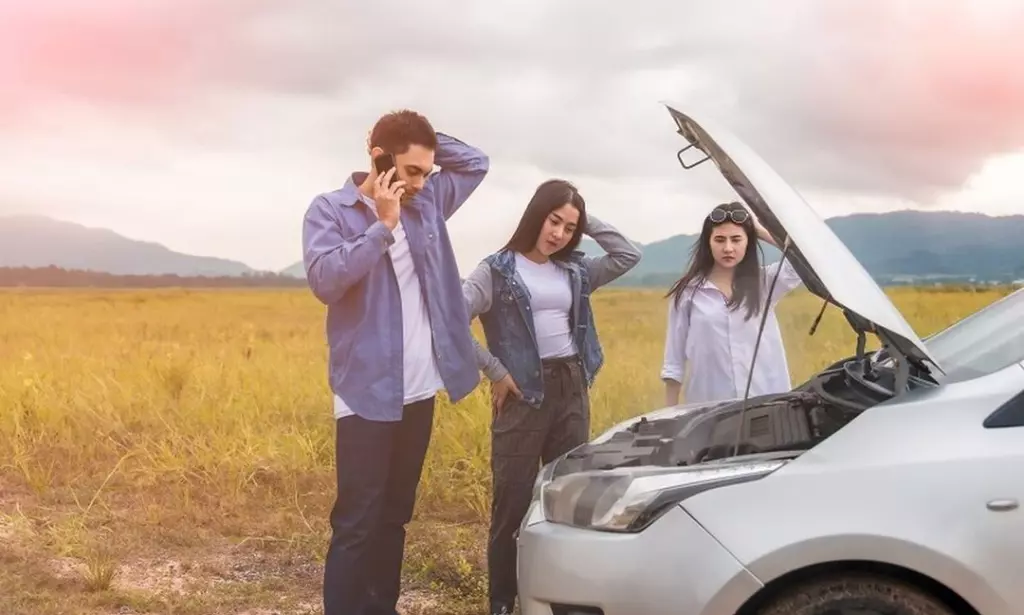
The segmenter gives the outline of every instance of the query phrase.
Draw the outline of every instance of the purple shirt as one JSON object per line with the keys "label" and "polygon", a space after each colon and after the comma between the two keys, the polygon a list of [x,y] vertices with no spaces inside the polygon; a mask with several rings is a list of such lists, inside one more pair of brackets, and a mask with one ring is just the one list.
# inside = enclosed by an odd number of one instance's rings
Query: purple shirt
{"label": "purple shirt", "polygon": [[[387,250],[394,240],[391,232],[359,198],[358,187],[368,174],[353,172],[342,188],[315,197],[306,212],[303,227],[304,262],[309,286],[315,296],[327,306],[326,333],[329,350],[328,378],[331,390],[357,415],[373,421],[396,421],[402,418],[404,392],[402,315],[401,296]],[[486,153],[439,132],[435,161],[441,170],[429,176],[420,192],[401,208],[400,216],[427,306],[438,367],[450,400],[459,401],[480,383],[468,316],[446,222],[481,184],[490,167]]]}

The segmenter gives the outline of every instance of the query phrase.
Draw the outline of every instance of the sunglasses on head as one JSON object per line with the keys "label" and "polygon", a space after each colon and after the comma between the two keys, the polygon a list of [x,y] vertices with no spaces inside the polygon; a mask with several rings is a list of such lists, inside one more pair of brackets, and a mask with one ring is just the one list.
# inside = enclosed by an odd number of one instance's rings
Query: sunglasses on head
{"label": "sunglasses on head", "polygon": [[748,220],[750,214],[744,209],[737,209],[727,210],[716,206],[709,215],[709,219],[716,224],[722,223],[728,219],[737,224],[742,224]]}

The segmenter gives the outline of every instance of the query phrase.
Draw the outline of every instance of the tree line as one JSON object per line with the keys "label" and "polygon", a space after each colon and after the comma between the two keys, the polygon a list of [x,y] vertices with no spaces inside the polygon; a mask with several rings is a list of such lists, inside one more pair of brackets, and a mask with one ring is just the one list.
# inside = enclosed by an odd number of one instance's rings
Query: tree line
{"label": "tree line", "polygon": [[[181,276],[174,274],[146,275],[118,274],[95,271],[71,269],[50,266],[41,268],[21,267],[0,267],[0,287],[103,288],[162,288],[171,287],[194,288],[304,288],[307,284],[306,280],[273,272],[260,272],[243,274],[239,276]],[[924,290],[938,291],[991,289],[995,286],[1002,287],[1008,292],[1015,287],[1010,284],[978,284],[960,280],[948,280],[943,283],[927,283],[923,281],[897,283],[880,279],[882,286],[916,286]],[[626,276],[613,282],[613,286],[629,288],[668,289],[678,276],[674,274],[654,273],[638,276]]]}
{"label": "tree line", "polygon": [[0,287],[32,287],[131,288],[183,287],[188,288],[301,287],[306,287],[306,280],[272,272],[260,272],[238,276],[182,276],[175,274],[143,275],[139,274],[115,274],[96,271],[69,269],[53,266],[40,268],[20,267],[0,267]]}

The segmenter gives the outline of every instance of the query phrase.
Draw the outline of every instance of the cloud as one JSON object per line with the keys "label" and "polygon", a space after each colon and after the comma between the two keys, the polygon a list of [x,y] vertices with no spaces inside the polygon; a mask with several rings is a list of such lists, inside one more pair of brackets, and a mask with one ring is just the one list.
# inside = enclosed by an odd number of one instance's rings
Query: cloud
{"label": "cloud", "polygon": [[258,1],[220,0],[211,3],[200,0],[155,1],[101,0],[89,2],[54,0],[43,3],[13,2],[0,3],[0,110],[4,111],[1,127],[11,130],[53,101],[88,100],[111,109],[127,106],[164,108],[186,103],[194,88],[229,75],[232,58],[219,35],[245,18],[247,12],[260,5]]}
{"label": "cloud", "polygon": [[978,198],[978,185],[987,185],[977,207],[1006,207],[1008,173],[991,171],[991,159],[1024,147],[1024,75],[1014,64],[1024,53],[1024,9],[1006,0],[965,3],[948,0],[792,0],[783,6],[767,0],[724,0],[715,4],[664,0],[601,10],[582,0],[483,3],[457,0],[430,3],[233,0],[205,1],[55,0],[46,4],[0,3],[0,161],[0,213],[27,209],[105,226],[182,250],[241,258],[257,266],[281,267],[297,259],[301,215],[313,194],[339,185],[349,171],[366,165],[361,147],[372,122],[386,109],[411,106],[429,114],[437,127],[479,145],[491,154],[495,171],[452,226],[464,267],[504,240],[538,181],[560,175],[577,182],[599,214],[643,241],[692,230],[713,201],[732,196],[708,167],[682,174],[674,157],[681,143],[659,101],[670,99],[729,123],[803,192],[822,197],[822,213],[893,206],[948,206],[955,198]]}
{"label": "cloud", "polygon": [[[905,1],[882,3],[823,3],[818,23],[823,33],[815,45],[796,37],[803,49],[786,54],[788,71],[776,65],[778,75],[790,74],[776,85],[775,92],[782,100],[769,115],[752,121],[774,120],[771,124],[779,128],[763,136],[766,143],[786,143],[786,134],[798,134],[806,153],[782,164],[806,180],[852,191],[895,193],[919,200],[932,200],[944,192],[957,188],[991,156],[1024,147],[1024,74],[1012,67],[1024,53],[1024,40],[1018,35],[1024,25],[1024,6],[1010,2],[964,3],[947,0],[926,3]],[[748,102],[772,94],[761,79],[741,79]],[[767,146],[781,154],[782,147]]]}
{"label": "cloud", "polygon": [[[598,11],[582,0],[553,3],[525,2],[500,6],[462,2],[402,6],[381,2],[342,8],[324,5],[319,14],[293,6],[263,20],[269,55],[276,59],[274,75],[292,70],[304,76],[315,69],[319,74],[305,83],[326,94],[344,89],[373,92],[381,100],[408,101],[437,115],[461,118],[468,133],[481,136],[496,155],[525,160],[561,174],[662,174],[640,152],[667,146],[666,119],[654,103],[661,98],[676,99],[724,117],[796,179],[812,186],[929,200],[962,184],[990,156],[1024,144],[1024,73],[1016,69],[1016,58],[1024,57],[1024,6],[1001,0],[982,2],[890,0],[821,2],[797,0],[781,7],[772,2],[651,2],[647,13]],[[326,24],[354,24],[345,36],[329,36]],[[312,70],[312,55],[328,59]]]}

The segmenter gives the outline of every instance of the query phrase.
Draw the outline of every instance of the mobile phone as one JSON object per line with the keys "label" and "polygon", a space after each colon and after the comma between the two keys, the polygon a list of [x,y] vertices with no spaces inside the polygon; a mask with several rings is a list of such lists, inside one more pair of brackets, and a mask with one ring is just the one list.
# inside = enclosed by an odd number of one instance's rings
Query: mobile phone
{"label": "mobile phone", "polygon": [[[395,167],[395,160],[392,154],[385,153],[374,158],[374,166],[378,175],[383,175],[391,169]],[[398,180],[397,172],[392,175],[391,184]]]}

